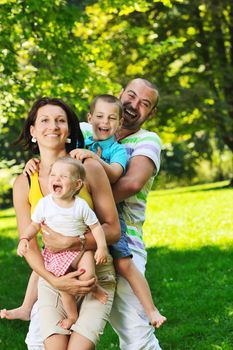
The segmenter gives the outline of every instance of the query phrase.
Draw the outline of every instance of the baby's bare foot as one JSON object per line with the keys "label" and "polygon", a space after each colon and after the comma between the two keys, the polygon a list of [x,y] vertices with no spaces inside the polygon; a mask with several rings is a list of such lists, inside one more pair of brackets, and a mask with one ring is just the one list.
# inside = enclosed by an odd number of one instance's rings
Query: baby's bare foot
{"label": "baby's bare foot", "polygon": [[61,320],[58,324],[61,328],[66,329],[70,329],[72,325],[76,322],[76,319],[72,318],[68,318]]}
{"label": "baby's bare foot", "polygon": [[106,304],[108,300],[108,294],[105,289],[101,287],[98,285],[97,285],[95,290],[93,291],[92,292],[93,296],[103,304]]}
{"label": "baby's bare foot", "polygon": [[150,322],[153,327],[158,328],[167,320],[165,316],[164,318],[163,314],[162,316],[158,310],[155,310],[150,313]]}
{"label": "baby's bare foot", "polygon": [[21,306],[21,307],[9,310],[5,309],[2,309],[0,312],[0,316],[2,319],[5,318],[9,320],[13,320],[18,319],[26,321],[30,320],[30,310],[25,308]]}

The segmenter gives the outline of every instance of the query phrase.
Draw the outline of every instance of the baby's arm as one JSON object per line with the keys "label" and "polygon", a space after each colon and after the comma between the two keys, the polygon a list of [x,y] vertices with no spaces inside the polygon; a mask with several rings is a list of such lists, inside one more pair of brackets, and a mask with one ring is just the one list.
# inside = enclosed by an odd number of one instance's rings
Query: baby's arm
{"label": "baby's arm", "polygon": [[26,229],[24,233],[20,238],[17,249],[17,255],[21,256],[21,257],[25,255],[29,249],[29,241],[36,236],[37,233],[40,229],[40,225],[32,221],[28,227]]}
{"label": "baby's arm", "polygon": [[107,246],[104,232],[99,222],[89,226],[94,237],[96,241],[97,245],[97,249],[94,256],[95,260],[96,260],[96,264],[103,264],[107,262],[108,249]]}
{"label": "baby's arm", "polygon": [[103,167],[108,177],[111,184],[115,183],[120,177],[123,173],[124,170],[122,166],[118,163],[114,162],[110,164],[106,163],[102,158],[101,160],[101,151],[99,155],[89,150],[83,149],[75,149],[70,152],[71,157],[77,159],[81,161],[87,158],[92,158],[97,160]]}

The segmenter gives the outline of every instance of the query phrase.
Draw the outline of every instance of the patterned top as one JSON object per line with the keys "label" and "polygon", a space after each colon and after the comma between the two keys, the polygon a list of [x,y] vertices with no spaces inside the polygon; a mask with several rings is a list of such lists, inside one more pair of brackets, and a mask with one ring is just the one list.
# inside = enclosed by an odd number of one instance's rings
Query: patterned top
{"label": "patterned top", "polygon": [[[132,250],[132,253],[137,252],[146,258],[146,253],[143,238],[142,227],[145,220],[145,216],[147,197],[152,186],[155,175],[158,173],[160,166],[160,154],[162,145],[159,137],[156,133],[147,131],[141,128],[139,131],[126,137],[126,138],[120,141],[125,147],[129,158],[137,156],[145,156],[151,159],[155,165],[155,172],[139,192],[123,201],[119,206],[127,227],[126,233],[130,249]],[[81,123],[81,128],[85,138],[91,134],[91,126],[87,127],[88,123]]]}

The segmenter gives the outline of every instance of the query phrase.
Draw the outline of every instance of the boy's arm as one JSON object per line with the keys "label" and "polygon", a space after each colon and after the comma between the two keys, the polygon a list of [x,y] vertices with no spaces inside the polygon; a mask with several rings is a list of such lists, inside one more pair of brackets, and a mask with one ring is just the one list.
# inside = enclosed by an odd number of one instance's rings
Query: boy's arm
{"label": "boy's arm", "polygon": [[81,161],[88,158],[92,158],[98,161],[103,167],[106,173],[111,184],[115,183],[118,180],[122,174],[124,170],[120,163],[114,162],[110,164],[106,163],[103,159],[100,158],[101,154],[99,155],[89,150],[83,149],[75,149],[70,152],[71,157],[77,159]]}

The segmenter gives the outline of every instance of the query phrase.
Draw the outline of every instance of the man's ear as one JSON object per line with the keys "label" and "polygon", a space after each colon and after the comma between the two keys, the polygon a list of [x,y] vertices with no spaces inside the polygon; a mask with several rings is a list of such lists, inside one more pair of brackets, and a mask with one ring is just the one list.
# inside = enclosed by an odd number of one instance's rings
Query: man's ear
{"label": "man's ear", "polygon": [[92,114],[89,112],[87,115],[87,119],[88,123],[92,124]]}
{"label": "man's ear", "polygon": [[149,120],[156,116],[157,111],[157,107],[153,107],[151,111],[148,116],[147,120]]}
{"label": "man's ear", "polygon": [[119,94],[118,98],[120,99],[124,91],[124,88],[122,88]]}

